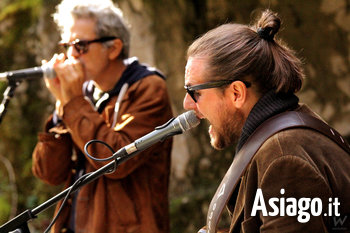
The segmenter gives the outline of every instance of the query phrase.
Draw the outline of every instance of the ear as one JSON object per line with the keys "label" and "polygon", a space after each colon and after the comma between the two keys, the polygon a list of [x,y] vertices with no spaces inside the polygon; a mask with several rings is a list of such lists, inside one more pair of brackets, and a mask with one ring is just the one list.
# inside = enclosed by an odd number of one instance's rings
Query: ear
{"label": "ear", "polygon": [[114,60],[119,56],[122,50],[123,46],[123,42],[119,39],[118,38],[113,40],[113,45],[107,49],[109,49],[109,59]]}
{"label": "ear", "polygon": [[234,82],[230,84],[230,86],[225,90],[229,92],[228,94],[233,105],[238,109],[242,109],[247,100],[247,88],[245,84],[241,81],[234,81]]}

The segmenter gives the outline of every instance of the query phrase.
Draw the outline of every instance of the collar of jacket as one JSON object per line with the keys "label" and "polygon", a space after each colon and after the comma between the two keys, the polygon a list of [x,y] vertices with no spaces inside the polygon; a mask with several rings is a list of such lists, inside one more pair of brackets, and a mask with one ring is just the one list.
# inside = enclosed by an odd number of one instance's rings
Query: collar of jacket
{"label": "collar of jacket", "polygon": [[293,94],[276,94],[274,90],[269,90],[266,94],[262,96],[254,106],[249,114],[245,123],[242,130],[238,143],[236,147],[236,154],[240,150],[248,138],[254,131],[254,130],[266,120],[275,115],[283,112],[289,110],[295,109],[298,105],[299,100],[297,96]]}
{"label": "collar of jacket", "polygon": [[101,113],[104,109],[111,98],[118,95],[122,87],[126,83],[128,83],[129,87],[136,82],[148,76],[153,75],[157,75],[164,79],[166,77],[158,70],[145,64],[140,64],[136,57],[132,57],[124,60],[124,63],[127,67],[123,73],[120,79],[113,88],[109,91],[104,93],[102,92],[99,98],[94,98],[94,92],[96,87],[94,86],[92,81],[88,82],[83,89],[84,89],[84,93],[91,101],[95,106],[98,112]]}

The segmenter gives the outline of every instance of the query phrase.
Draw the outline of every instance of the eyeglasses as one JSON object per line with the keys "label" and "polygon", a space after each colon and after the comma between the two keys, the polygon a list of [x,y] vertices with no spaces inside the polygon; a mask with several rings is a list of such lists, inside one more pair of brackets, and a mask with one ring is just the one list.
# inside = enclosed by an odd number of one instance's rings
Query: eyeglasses
{"label": "eyeglasses", "polygon": [[[240,81],[242,80],[234,79],[232,80],[225,80],[213,81],[197,85],[191,86],[189,86],[185,85],[184,87],[188,93],[194,101],[196,103],[199,97],[199,93],[196,91],[199,90],[214,88],[221,87],[225,85],[227,85],[235,81]],[[248,89],[251,85],[251,83],[246,81],[242,81],[246,86]]]}
{"label": "eyeglasses", "polygon": [[74,47],[79,54],[83,54],[88,52],[88,48],[89,44],[94,43],[101,43],[112,40],[116,39],[118,37],[102,37],[102,38],[91,40],[81,40],[77,39],[71,42],[65,43],[60,43],[58,44],[62,46],[67,50],[70,48],[68,47],[74,46]]}

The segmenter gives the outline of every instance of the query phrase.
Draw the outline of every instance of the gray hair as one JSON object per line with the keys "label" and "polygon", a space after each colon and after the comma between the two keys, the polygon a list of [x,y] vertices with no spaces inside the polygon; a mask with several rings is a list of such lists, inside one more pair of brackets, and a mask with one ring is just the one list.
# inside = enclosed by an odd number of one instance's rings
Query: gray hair
{"label": "gray hair", "polygon": [[[95,32],[98,37],[114,36],[120,39],[123,43],[123,48],[119,57],[123,59],[128,58],[129,54],[130,38],[129,26],[128,25],[123,17],[122,11],[110,0],[64,0],[56,7],[57,11],[53,15],[54,20],[58,27],[61,33],[62,39],[67,33],[69,28],[72,24],[74,19],[85,18],[90,18],[96,20],[96,25]],[[112,41],[109,41],[104,43],[107,47],[111,46]]]}

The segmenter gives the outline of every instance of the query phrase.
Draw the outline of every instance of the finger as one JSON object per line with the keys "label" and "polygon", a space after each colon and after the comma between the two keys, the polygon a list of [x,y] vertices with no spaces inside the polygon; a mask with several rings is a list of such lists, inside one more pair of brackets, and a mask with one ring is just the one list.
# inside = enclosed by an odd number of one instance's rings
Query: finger
{"label": "finger", "polygon": [[63,90],[67,91],[67,90],[71,88],[72,83],[77,79],[77,74],[73,67],[71,65],[64,63],[65,64],[60,64],[59,67],[57,75]]}
{"label": "finger", "polygon": [[55,55],[57,55],[56,57],[57,59],[57,61],[62,62],[64,62],[66,59],[65,54],[62,53],[58,54],[58,56],[56,53]]}
{"label": "finger", "polygon": [[82,63],[79,60],[75,59],[67,59],[65,62],[65,64],[70,68],[66,71],[73,75],[73,79],[72,82],[74,80],[84,81],[84,76]]}
{"label": "finger", "polygon": [[73,62],[73,66],[78,75],[82,82],[83,80],[84,82],[85,77],[84,76],[84,72],[83,65],[80,61],[76,60]]}
{"label": "finger", "polygon": [[50,87],[50,83],[48,79],[49,78],[46,78],[44,77],[45,86],[49,89]]}

